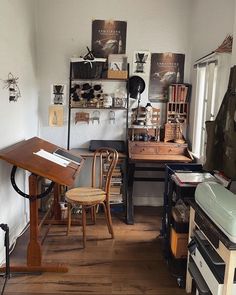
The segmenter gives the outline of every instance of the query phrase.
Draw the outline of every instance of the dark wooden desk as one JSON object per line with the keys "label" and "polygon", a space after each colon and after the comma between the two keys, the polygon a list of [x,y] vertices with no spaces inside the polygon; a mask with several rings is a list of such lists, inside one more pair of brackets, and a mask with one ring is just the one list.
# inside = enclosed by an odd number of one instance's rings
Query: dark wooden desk
{"label": "dark wooden desk", "polygon": [[[192,162],[193,159],[189,153],[187,144],[168,143],[162,142],[149,142],[133,141],[129,141],[128,144],[129,155],[128,162],[128,168],[127,179],[128,185],[126,203],[126,213],[127,211],[126,220],[127,224],[134,224],[133,199],[132,195],[133,193],[133,185],[135,181],[164,181],[164,178],[155,178],[135,177],[135,171],[164,171],[166,163],[185,163]],[[163,167],[153,167],[153,163],[159,163]],[[145,164],[143,168],[140,164]]]}
{"label": "dark wooden desk", "polygon": [[[29,195],[28,195],[30,206],[30,239],[27,250],[27,265],[23,266],[10,266],[11,271],[22,272],[42,272],[46,271],[55,272],[63,272],[67,271],[67,268],[59,265],[42,264],[42,257],[41,244],[38,237],[39,226],[38,225],[38,202],[37,198],[38,194],[38,179],[41,177],[48,179],[56,183],[54,187],[54,209],[56,213],[56,217],[60,217],[60,209],[58,201],[58,188],[59,184],[68,186],[72,185],[81,168],[81,166],[71,163],[66,167],[64,167],[46,159],[34,154],[35,153],[42,149],[48,152],[52,153],[59,147],[55,145],[36,137],[26,140],[25,140],[0,151],[0,158],[8,162],[14,166],[27,170],[32,173],[29,177]],[[13,186],[19,193],[14,185]]]}

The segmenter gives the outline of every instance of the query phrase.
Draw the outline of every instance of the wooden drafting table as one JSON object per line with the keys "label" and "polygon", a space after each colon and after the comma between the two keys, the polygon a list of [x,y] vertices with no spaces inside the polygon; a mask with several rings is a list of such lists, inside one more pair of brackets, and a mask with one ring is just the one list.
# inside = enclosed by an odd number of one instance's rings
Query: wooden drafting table
{"label": "wooden drafting table", "polygon": [[[38,179],[41,177],[48,179],[52,181],[51,188],[55,182],[54,191],[54,211],[56,218],[60,218],[60,207],[58,201],[59,185],[71,186],[80,170],[82,165],[83,160],[81,161],[81,165],[79,165],[72,163],[65,167],[35,154],[36,153],[41,150],[52,153],[59,147],[37,137],[30,138],[32,139],[24,140],[0,151],[0,159],[2,159],[13,165],[13,168],[11,176],[12,185],[17,192],[23,196],[28,198],[30,203],[30,238],[27,250],[27,265],[17,266],[10,266],[11,272],[66,272],[68,269],[62,266],[54,264],[42,264],[42,258],[41,245],[38,236],[39,231],[38,220],[38,198],[43,196],[38,195]],[[30,172],[29,181],[29,196],[20,191],[14,180],[14,175],[17,167],[21,168]]]}

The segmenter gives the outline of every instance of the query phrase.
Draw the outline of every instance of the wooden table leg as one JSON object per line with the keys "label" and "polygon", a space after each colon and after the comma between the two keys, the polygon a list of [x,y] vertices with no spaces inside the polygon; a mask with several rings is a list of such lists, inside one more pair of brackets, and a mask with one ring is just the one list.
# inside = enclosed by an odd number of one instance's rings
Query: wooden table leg
{"label": "wooden table leg", "polygon": [[60,200],[60,185],[56,183],[55,183],[53,192],[54,194],[54,200],[53,204],[54,208],[54,216],[55,220],[62,220],[61,217],[61,213],[60,202],[59,204]]}
{"label": "wooden table leg", "polygon": [[134,218],[133,201],[133,196],[132,198],[133,190],[133,184],[134,180],[135,164],[133,163],[129,163],[128,166],[128,186],[127,191],[126,208],[126,223],[129,224],[134,224]]}
{"label": "wooden table leg", "polygon": [[227,254],[224,256],[226,256],[225,263],[225,268],[224,283],[222,295],[233,295],[236,293],[234,292],[233,291],[233,285],[235,272],[236,260],[236,255],[235,251],[232,251],[226,250]]}
{"label": "wooden table leg", "polygon": [[38,240],[38,200],[33,197],[37,195],[38,177],[35,175],[31,174],[29,177],[29,195],[32,196],[29,200],[30,204],[30,239],[27,250],[27,265],[30,266],[36,266],[41,265],[41,259],[42,255],[41,250],[41,246]]}

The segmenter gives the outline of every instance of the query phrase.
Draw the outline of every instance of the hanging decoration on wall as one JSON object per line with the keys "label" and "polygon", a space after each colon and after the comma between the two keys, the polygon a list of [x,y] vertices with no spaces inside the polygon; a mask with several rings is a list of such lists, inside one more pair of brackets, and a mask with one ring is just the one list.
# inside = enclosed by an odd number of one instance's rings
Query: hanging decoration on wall
{"label": "hanging decoration on wall", "polygon": [[66,100],[65,95],[66,97],[66,84],[52,84],[51,87],[51,103],[55,105],[65,105]]}
{"label": "hanging decoration on wall", "polygon": [[144,76],[149,76],[150,72],[150,67],[151,53],[148,51],[136,51],[134,52],[133,61],[133,65],[132,69],[133,71],[133,75]]}
{"label": "hanging decoration on wall", "polygon": [[93,20],[92,25],[92,51],[96,57],[108,57],[109,54],[124,54],[126,50],[126,40],[127,22],[123,21],[105,20]]}
{"label": "hanging decoration on wall", "polygon": [[84,123],[84,122],[88,124],[89,124],[90,118],[90,113],[86,112],[76,112],[75,117],[75,125],[78,121],[80,123]]}
{"label": "hanging decoration on wall", "polygon": [[8,74],[8,78],[5,80],[3,80],[4,86],[3,88],[8,89],[9,89],[9,102],[14,101],[14,102],[17,101],[18,98],[21,97],[20,88],[19,90],[18,83],[18,77],[14,77],[12,73],[11,72]]}
{"label": "hanging decoration on wall", "polygon": [[63,118],[64,110],[63,106],[59,105],[50,105],[49,108],[49,126],[52,127],[62,127],[63,125]]}
{"label": "hanging decoration on wall", "polygon": [[100,123],[100,112],[98,110],[94,110],[96,111],[93,111],[91,120],[92,120],[93,125],[96,120],[99,125]]}
{"label": "hanging decoration on wall", "polygon": [[132,73],[133,75],[141,77],[144,81],[146,86],[144,92],[142,93],[142,97],[147,98],[148,98],[148,92],[150,76],[150,70],[151,54],[149,51],[145,50],[146,51],[140,50],[134,52],[133,56]]}
{"label": "hanging decoration on wall", "polygon": [[110,125],[111,123],[115,124],[115,112],[114,111],[110,111],[109,114],[109,119]]}

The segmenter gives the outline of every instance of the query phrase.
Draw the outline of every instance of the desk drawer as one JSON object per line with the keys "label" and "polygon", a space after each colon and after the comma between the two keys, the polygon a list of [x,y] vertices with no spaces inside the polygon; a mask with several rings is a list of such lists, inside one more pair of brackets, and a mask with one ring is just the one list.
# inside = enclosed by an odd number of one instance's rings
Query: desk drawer
{"label": "desk drawer", "polygon": [[179,155],[184,154],[185,150],[185,148],[179,147],[163,146],[159,146],[158,151],[159,154],[168,154]]}
{"label": "desk drawer", "polygon": [[208,266],[207,262],[205,261],[200,252],[198,249],[197,247],[194,254],[192,252],[191,256],[201,274],[205,280],[209,288],[214,295],[221,295],[222,293],[223,288],[223,284],[220,284],[215,277]]}
{"label": "desk drawer", "polygon": [[[195,252],[191,253],[191,256],[201,274],[204,278],[209,288],[214,295],[220,295],[222,294],[224,285],[223,282],[218,282],[218,281],[212,272],[207,263],[203,257],[198,249],[199,248],[196,248]],[[232,294],[236,294],[236,284],[234,283],[233,285]]]}
{"label": "desk drawer", "polygon": [[186,149],[186,145],[180,145],[172,143],[173,144],[168,143],[156,142],[134,142],[130,141],[129,144],[129,150],[131,154],[151,154],[153,155],[157,154],[164,155],[181,155],[185,154]]}
{"label": "desk drawer", "polygon": [[158,148],[153,146],[147,147],[149,146],[135,145],[131,147],[131,153],[136,154],[157,154],[158,152]]}

